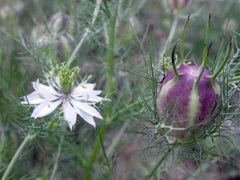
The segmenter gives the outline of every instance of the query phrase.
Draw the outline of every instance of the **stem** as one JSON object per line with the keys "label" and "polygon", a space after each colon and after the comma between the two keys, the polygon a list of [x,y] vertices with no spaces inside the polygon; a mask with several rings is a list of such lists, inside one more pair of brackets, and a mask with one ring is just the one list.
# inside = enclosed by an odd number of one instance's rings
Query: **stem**
{"label": "stem", "polygon": [[[111,122],[117,119],[118,117],[127,112],[133,108],[137,107],[137,106],[142,104],[142,101],[140,101],[135,103],[134,103],[128,106],[120,111],[119,112],[119,113],[112,118],[111,117]],[[148,101],[152,99],[152,96],[148,97],[144,100]]]}
{"label": "stem", "polygon": [[173,148],[169,148],[168,150],[160,160],[155,166],[146,178],[146,179],[150,179],[158,168],[168,156],[172,149]]}
{"label": "stem", "polygon": [[111,157],[114,151],[114,150],[118,144],[121,139],[121,138],[126,130],[130,121],[128,120],[126,120],[120,130],[118,134],[113,141],[113,142],[110,147],[108,151],[107,152],[107,156],[110,157]]}
{"label": "stem", "polygon": [[217,76],[218,76],[225,66],[231,54],[232,48],[232,41],[231,39],[227,49],[227,53],[225,58],[221,65],[214,75],[212,76],[212,80],[215,80]]}
{"label": "stem", "polygon": [[202,76],[206,68],[207,64],[207,62],[209,54],[210,48],[211,50],[212,42],[209,46],[206,56],[204,59],[204,61],[200,72],[198,76],[198,78],[195,83],[194,85],[194,89],[197,90],[198,90],[199,83]]}
{"label": "stem", "polygon": [[208,56],[207,57],[208,45],[208,40],[210,31],[211,19],[211,14],[209,14],[209,18],[208,23],[206,28],[206,32],[204,45],[203,58],[203,64],[204,64]]}
{"label": "stem", "polygon": [[173,49],[172,54],[172,64],[175,76],[175,78],[178,78],[179,76],[179,74],[176,67],[175,62],[175,52],[177,45],[178,44],[176,44]]}
{"label": "stem", "polygon": [[229,82],[232,83],[236,81],[239,81],[240,80],[240,76],[236,76],[234,77],[229,79]]}
{"label": "stem", "polygon": [[178,18],[177,14],[174,18],[174,20],[171,27],[170,32],[166,41],[165,45],[160,53],[160,59],[162,59],[166,52],[168,47],[172,40],[175,34],[178,23],[179,18]]}
{"label": "stem", "polygon": [[62,148],[62,145],[64,140],[64,136],[61,136],[59,146],[58,144],[58,149],[56,158],[55,162],[51,175],[50,180],[53,180],[55,176],[58,166],[61,152]]}
{"label": "stem", "polygon": [[72,54],[68,60],[66,64],[66,66],[70,66],[70,65],[74,59],[75,59],[76,55],[81,47],[83,43],[87,37],[95,23],[97,17],[99,12],[102,1],[103,0],[96,0],[96,4],[94,9],[93,16],[91,23],[89,27],[85,29],[85,31],[82,37],[74,50]]}
{"label": "stem", "polygon": [[189,22],[190,18],[190,15],[189,15],[185,23],[182,35],[181,46],[181,66],[184,62],[184,57],[185,59],[184,55],[185,57],[184,52],[184,43],[185,37],[187,26]]}
{"label": "stem", "polygon": [[[118,12],[118,3],[115,10],[115,13],[113,17],[111,18],[109,26],[109,40],[108,44],[107,69],[107,81],[105,89],[105,94],[109,97],[107,98],[111,99],[113,91],[113,85],[114,87],[113,80],[114,60],[115,39],[116,27]],[[107,123],[109,120],[109,114],[110,110],[109,106],[110,104],[108,103],[105,108],[104,111],[104,118]]]}
{"label": "stem", "polygon": [[[111,99],[113,90],[113,77],[114,59],[115,39],[116,29],[116,25],[118,13],[119,7],[118,9],[119,2],[119,0],[116,5],[114,14],[110,21],[109,28],[109,35],[108,50],[107,63],[108,67],[107,74],[107,82],[105,90],[105,94]],[[89,162],[87,166],[90,170],[96,160],[98,153],[101,147],[101,141],[100,137],[102,137],[104,139],[106,132],[107,129],[111,121],[110,117],[110,113],[111,109],[110,104],[108,103],[105,108],[104,111],[104,119],[105,123],[101,129],[99,133],[99,135],[95,143],[93,151]],[[85,179],[91,179],[91,175],[87,170],[86,174]]]}
{"label": "stem", "polygon": [[[101,144],[99,137],[95,144],[93,152],[90,160],[88,164],[89,169],[93,164],[97,157],[99,149],[100,149],[101,145]],[[117,119],[118,117],[132,109],[142,104],[142,101],[140,101],[135,103],[134,103],[128,106],[120,111],[119,112],[119,113],[112,118],[111,118],[110,122],[111,122]],[[105,126],[101,129],[99,134],[104,135],[105,135],[106,131],[106,130],[108,126],[106,123]],[[152,97],[148,97],[147,99],[146,97],[146,101],[148,101],[152,99]],[[84,179],[90,179],[90,175],[86,175],[86,178]],[[88,172],[89,171],[85,172],[88,173]]]}
{"label": "stem", "polygon": [[33,135],[28,134],[25,138],[24,141],[23,141],[14,155],[10,163],[7,168],[7,169],[4,174],[2,178],[2,180],[6,180],[12,169],[21,153],[26,145],[31,141],[37,137],[37,134],[33,134]]}
{"label": "stem", "polygon": [[197,90],[198,90],[198,87],[199,83],[204,71],[206,68],[208,58],[208,54],[211,46],[212,44],[208,47],[208,39],[210,30],[211,20],[211,15],[210,13],[208,23],[206,29],[205,41],[204,44],[203,59],[201,71],[199,74],[198,78],[195,83],[194,85],[194,89]]}

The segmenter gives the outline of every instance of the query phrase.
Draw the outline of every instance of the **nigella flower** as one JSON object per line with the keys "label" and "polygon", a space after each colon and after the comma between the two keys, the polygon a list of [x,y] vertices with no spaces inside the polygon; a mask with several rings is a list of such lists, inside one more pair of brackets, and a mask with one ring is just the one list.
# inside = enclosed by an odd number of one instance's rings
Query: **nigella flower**
{"label": "nigella flower", "polygon": [[[47,86],[42,84],[38,81],[33,83],[34,91],[30,94],[24,97],[24,101],[21,102],[21,104],[26,104],[37,105],[30,117],[36,118],[40,118],[46,116],[50,114],[57,109],[58,106],[62,106],[62,110],[64,115],[64,118],[67,122],[71,130],[74,125],[75,125],[76,121],[78,115],[87,122],[91,125],[95,127],[96,125],[94,119],[94,117],[101,119],[103,119],[102,115],[92,106],[106,99],[99,96],[102,91],[98,90],[94,90],[95,84],[88,83],[87,80],[82,82],[74,88],[72,87],[73,83],[72,81],[67,81],[61,75],[69,75],[69,73],[64,73],[59,76],[55,82],[51,82],[52,86]],[[70,71],[73,76],[75,72]],[[72,75],[70,80],[74,79]]]}

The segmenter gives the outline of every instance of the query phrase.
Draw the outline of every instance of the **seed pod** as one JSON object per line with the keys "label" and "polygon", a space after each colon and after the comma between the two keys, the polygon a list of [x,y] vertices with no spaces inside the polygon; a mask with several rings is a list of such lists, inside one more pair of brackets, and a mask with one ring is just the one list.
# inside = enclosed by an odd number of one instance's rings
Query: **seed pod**
{"label": "seed pod", "polygon": [[[158,109],[160,115],[169,116],[165,124],[177,128],[203,127],[207,124],[212,121],[211,116],[217,105],[220,93],[219,88],[220,90],[219,83],[217,80],[212,81],[211,77],[213,74],[207,70],[204,71],[201,78],[199,82],[199,86],[195,88],[195,84],[201,71],[201,67],[190,65],[181,65],[178,69],[179,76],[176,78],[174,70],[168,73],[160,88],[157,101]],[[179,130],[172,133],[176,138],[181,139],[185,139],[191,136],[191,133],[187,130]],[[195,135],[199,134],[199,131],[195,131]]]}
{"label": "seed pod", "polygon": [[62,61],[68,60],[68,57],[69,59],[74,49],[75,45],[75,44],[74,40],[72,36],[68,34],[61,34],[57,39],[57,54]]}
{"label": "seed pod", "polygon": [[237,31],[238,27],[238,23],[233,19],[228,19],[227,21],[226,19],[222,27],[222,28],[224,32],[229,33],[236,31]]}
{"label": "seed pod", "polygon": [[170,3],[174,9],[180,10],[185,8],[189,5],[190,1],[191,0],[170,0]]}
{"label": "seed pod", "polygon": [[74,30],[74,27],[75,25],[72,17],[68,15],[60,13],[56,14],[52,17],[50,21],[49,26],[50,31],[52,31],[54,33],[58,33],[63,32],[67,33],[72,34]]}
{"label": "seed pod", "polygon": [[7,6],[5,6],[0,9],[0,19],[3,20],[8,20],[13,18],[14,16],[14,10],[10,7],[6,5]]}
{"label": "seed pod", "polygon": [[164,117],[163,123],[169,127],[171,132],[167,135],[171,135],[180,140],[187,141],[193,140],[193,137],[201,135],[205,126],[212,123],[218,114],[214,112],[217,106],[220,95],[220,83],[216,78],[224,68],[231,54],[232,46],[232,42],[231,38],[228,46],[226,56],[219,67],[214,74],[210,72],[206,69],[208,57],[212,43],[208,46],[208,37],[210,29],[211,19],[211,15],[210,13],[208,23],[206,28],[205,45],[203,52],[203,61],[201,66],[188,65],[184,63],[184,38],[186,30],[186,27],[189,21],[189,16],[185,24],[181,44],[181,61],[179,69],[175,66],[175,51],[177,44],[174,48],[172,54],[172,62],[173,70],[168,73],[161,85],[158,93],[157,104],[158,112],[160,117]]}

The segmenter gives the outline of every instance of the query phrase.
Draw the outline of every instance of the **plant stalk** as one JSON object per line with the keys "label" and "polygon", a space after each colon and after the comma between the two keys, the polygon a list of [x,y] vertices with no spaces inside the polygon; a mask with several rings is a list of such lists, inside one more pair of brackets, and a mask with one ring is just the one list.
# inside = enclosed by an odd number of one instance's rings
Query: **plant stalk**
{"label": "plant stalk", "polygon": [[66,66],[70,66],[70,65],[75,58],[83,43],[88,36],[88,35],[91,31],[91,30],[94,25],[96,20],[99,13],[100,8],[102,1],[103,0],[96,0],[96,4],[94,10],[92,19],[91,23],[88,28],[86,28],[84,33],[82,37],[76,47],[68,60],[66,64]]}
{"label": "plant stalk", "polygon": [[[107,57],[107,83],[105,89],[105,94],[109,97],[107,98],[111,99],[114,87],[113,80],[114,61],[114,57],[115,41],[116,27],[118,12],[119,8],[118,7],[119,0],[116,5],[114,14],[111,18],[109,26],[109,33],[108,35],[109,37]],[[107,103],[105,108],[104,109],[104,119],[105,123],[101,129],[99,133],[99,135],[95,143],[93,151],[88,164],[87,165],[87,169],[88,167],[86,174],[85,179],[91,179],[91,176],[88,170],[91,169],[93,165],[96,160],[98,154],[101,147],[101,141],[100,137],[102,137],[102,139],[104,139],[106,132],[107,129],[110,123],[111,117],[110,119],[110,114],[111,108],[109,103]]]}
{"label": "plant stalk", "polygon": [[171,27],[170,32],[168,36],[165,44],[162,50],[161,52],[160,50],[160,59],[162,59],[166,52],[169,46],[169,45],[174,37],[177,27],[179,19],[180,18],[176,15],[174,18],[174,20]]}
{"label": "plant stalk", "polygon": [[171,151],[172,148],[169,148],[168,150],[159,161],[152,170],[146,178],[146,179],[150,179],[154,174],[155,172],[158,168],[168,156]]}
{"label": "plant stalk", "polygon": [[14,166],[18,158],[27,144],[31,141],[37,137],[37,134],[32,134],[34,135],[28,134],[25,138],[24,140],[19,147],[13,157],[4,174],[2,178],[2,180],[6,180]]}
{"label": "plant stalk", "polygon": [[61,136],[59,146],[58,144],[58,149],[56,158],[55,162],[51,175],[50,180],[54,180],[55,175],[58,167],[60,157],[62,149],[62,147],[64,140],[64,136]]}

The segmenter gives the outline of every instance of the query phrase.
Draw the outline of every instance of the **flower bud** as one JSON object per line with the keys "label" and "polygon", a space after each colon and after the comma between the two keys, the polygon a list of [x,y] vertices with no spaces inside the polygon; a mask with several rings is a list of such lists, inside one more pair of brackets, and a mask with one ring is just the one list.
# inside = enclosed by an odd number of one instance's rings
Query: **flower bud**
{"label": "flower bud", "polygon": [[35,40],[39,39],[41,36],[45,35],[46,28],[44,24],[41,24],[34,26],[31,32],[32,39]]}
{"label": "flower bud", "polygon": [[68,15],[60,13],[59,13],[57,14],[56,14],[52,17],[50,21],[49,26],[50,31],[57,34],[58,33],[63,32],[67,33],[72,34],[74,30],[74,25],[75,25],[72,17]]}
{"label": "flower bud", "polygon": [[[196,88],[195,83],[201,71],[201,67],[190,65],[181,65],[178,69],[179,76],[176,78],[173,70],[168,73],[160,88],[158,95],[157,101],[158,111],[160,117],[166,117],[165,125],[172,126],[173,129],[171,135],[181,140],[187,140],[192,139],[192,134],[199,135],[202,133],[201,129],[209,123],[213,121],[213,119],[211,116],[216,108],[220,93],[220,89],[218,81],[214,79],[214,81],[211,79],[212,73],[207,70],[204,71],[200,79],[198,87]],[[180,130],[173,130],[178,128],[183,128]]]}
{"label": "flower bud", "polygon": [[47,46],[53,44],[53,40],[49,37],[45,35],[43,35],[37,39],[36,40],[35,42],[37,46],[42,48],[49,47]]}
{"label": "flower bud", "polygon": [[14,16],[14,10],[13,9],[6,5],[7,6],[2,7],[0,10],[0,19],[5,20],[12,19]]}
{"label": "flower bud", "polygon": [[224,32],[228,33],[236,31],[238,27],[238,23],[233,19],[228,19],[227,21],[226,19],[222,27],[222,28]]}
{"label": "flower bud", "polygon": [[57,54],[62,61],[65,61],[69,59],[74,49],[75,45],[75,44],[74,40],[72,36],[68,34],[61,34],[58,38],[57,36],[56,42],[57,40]]}
{"label": "flower bud", "polygon": [[189,5],[190,1],[191,0],[170,0],[170,3],[173,9],[180,10],[184,9],[185,8]]}

